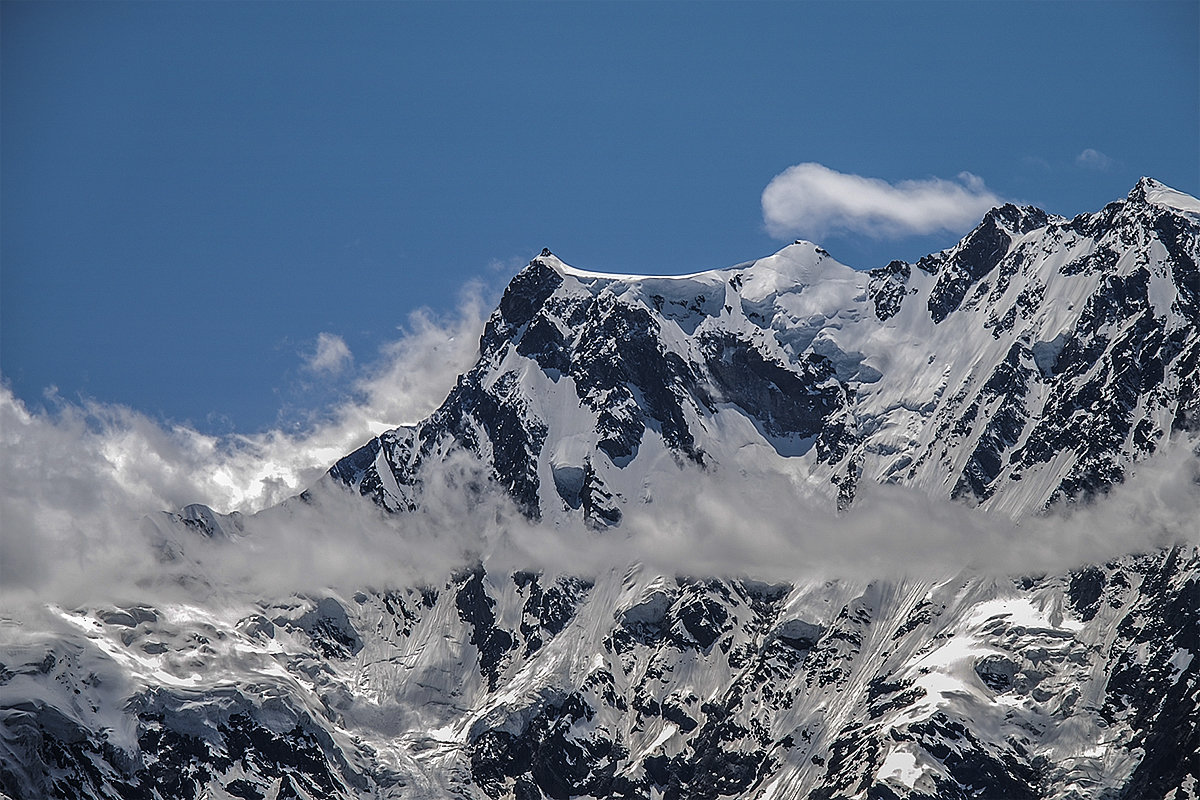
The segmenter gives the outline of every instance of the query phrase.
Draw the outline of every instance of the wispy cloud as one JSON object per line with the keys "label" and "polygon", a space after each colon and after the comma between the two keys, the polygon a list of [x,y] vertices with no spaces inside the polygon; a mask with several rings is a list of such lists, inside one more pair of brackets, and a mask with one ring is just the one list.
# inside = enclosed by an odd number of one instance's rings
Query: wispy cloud
{"label": "wispy cloud", "polygon": [[342,337],[322,331],[318,336],[315,351],[305,356],[304,368],[311,372],[333,376],[342,373],[353,361],[353,355]]}
{"label": "wispy cloud", "polygon": [[1099,171],[1106,171],[1110,169],[1114,163],[1113,159],[1102,152],[1092,148],[1086,148],[1075,159],[1076,164],[1083,168]]}
{"label": "wispy cloud", "polygon": [[958,233],[970,228],[991,208],[1004,202],[1002,198],[987,188],[982,179],[968,172],[961,172],[954,181],[937,178],[902,181],[894,185],[879,179],[838,172],[820,164],[809,162],[790,167],[775,177],[763,191],[761,201],[767,232],[779,238],[797,236],[819,237],[832,232],[857,233],[879,238],[942,232]]}

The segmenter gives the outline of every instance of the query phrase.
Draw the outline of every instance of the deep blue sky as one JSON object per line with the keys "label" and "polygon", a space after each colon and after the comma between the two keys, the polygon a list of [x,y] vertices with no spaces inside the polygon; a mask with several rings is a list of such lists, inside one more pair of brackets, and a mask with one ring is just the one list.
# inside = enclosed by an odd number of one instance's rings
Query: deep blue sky
{"label": "deep blue sky", "polygon": [[[363,367],[415,307],[451,310],[464,281],[480,276],[495,289],[543,246],[585,269],[671,273],[725,266],[772,252],[784,244],[765,233],[759,196],[775,174],[802,161],[891,182],[974,173],[995,193],[1068,215],[1099,208],[1148,174],[1191,194],[1200,193],[1200,3],[540,3],[2,3],[0,372],[19,397],[36,406],[49,385],[69,399],[89,397],[213,431],[252,431],[287,422],[288,408],[321,406],[333,391],[304,377],[301,365],[322,331],[343,337]],[[864,268],[942,248],[958,238],[950,234],[893,239],[829,236],[822,241],[841,261]],[[1078,162],[1088,148],[1104,156]]]}

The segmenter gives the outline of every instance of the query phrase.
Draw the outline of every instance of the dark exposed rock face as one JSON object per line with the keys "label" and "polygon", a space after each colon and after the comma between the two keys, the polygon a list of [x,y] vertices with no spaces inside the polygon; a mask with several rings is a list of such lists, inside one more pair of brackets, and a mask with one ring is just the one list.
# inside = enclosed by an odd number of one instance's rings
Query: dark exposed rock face
{"label": "dark exposed rock face", "polygon": [[[1035,374],[1031,366],[1032,354],[1020,344],[1014,344],[1005,360],[998,365],[985,385],[977,400],[971,404],[954,430],[961,436],[974,424],[983,424],[983,430],[952,494],[955,499],[967,497],[982,499],[989,497],[1004,465],[1004,457],[1018,442],[1027,420],[1026,399]],[[983,416],[983,408],[989,409],[990,414]]]}
{"label": "dark exposed rock face", "polygon": [[[348,797],[368,786],[368,777],[351,767],[322,724],[282,699],[271,699],[261,705],[234,691],[211,690],[207,695],[173,693],[163,690],[153,690],[133,697],[128,705],[138,730],[136,757],[111,745],[105,732],[90,730],[52,708],[30,704],[23,708],[7,708],[5,726],[12,737],[23,741],[31,749],[21,775],[9,765],[0,771],[0,789],[15,798],[115,797],[124,800],[155,800],[168,797],[188,800],[208,796],[216,786],[240,798],[263,798],[273,783],[280,785],[280,797]],[[232,771],[243,777],[222,779]]]}
{"label": "dark exposed rock face", "polygon": [[834,380],[834,369],[827,358],[814,354],[792,369],[771,360],[750,343],[729,334],[713,334],[700,339],[707,369],[712,376],[721,400],[734,403],[759,423],[768,437],[813,437],[823,430],[830,417],[846,405],[844,388]]}
{"label": "dark exposed rock face", "polygon": [[681,357],[665,349],[660,342],[658,321],[644,308],[621,303],[603,296],[589,306],[589,313],[583,322],[571,371],[580,400],[597,414],[598,447],[614,464],[625,465],[634,457],[648,423],[655,424],[668,446],[696,462],[704,461],[685,419],[685,410],[697,388],[695,373]]}
{"label": "dark exposed rock face", "polygon": [[908,293],[908,282],[911,275],[911,267],[907,262],[893,261],[886,266],[870,271],[869,292],[876,315],[880,321],[886,321],[898,312],[905,297]]}
{"label": "dark exposed rock face", "polygon": [[345,659],[357,654],[364,647],[360,636],[351,623],[343,606],[335,599],[327,597],[319,600],[315,607],[294,620],[279,618],[274,620],[275,624],[304,631],[311,639],[315,648],[326,657]]}
{"label": "dark exposed rock face", "polygon": [[994,272],[1009,252],[1015,237],[1046,225],[1049,219],[1045,212],[1032,207],[1018,208],[1010,203],[989,212],[979,226],[952,250],[920,260],[917,265],[921,269],[936,274],[938,279],[928,299],[928,310],[935,322],[941,322],[951,313],[959,308],[970,289],[986,276]]}
{"label": "dark exposed rock face", "polygon": [[1100,713],[1107,720],[1125,719],[1135,732],[1131,746],[1143,748],[1145,755],[1118,795],[1123,798],[1167,796],[1182,785],[1195,785],[1200,776],[1200,656],[1200,577],[1196,572],[1200,562],[1195,549],[1172,548],[1164,559],[1146,559],[1137,567],[1144,574],[1135,612],[1125,616],[1118,627],[1120,645],[1113,648],[1108,667],[1107,699]]}
{"label": "dark exposed rock face", "polygon": [[[1119,456],[1131,434],[1135,451],[1153,452],[1162,433],[1134,417],[1143,398],[1153,403],[1169,402],[1165,384],[1168,368],[1179,369],[1182,348],[1165,329],[1164,318],[1157,317],[1149,297],[1150,273],[1143,267],[1126,276],[1106,275],[1098,292],[1089,299],[1072,338],[1067,341],[1054,364],[1054,376],[1041,420],[1034,426],[1026,445],[1012,454],[1012,462],[1024,469],[1047,463],[1065,450],[1079,453],[1078,461],[1051,499],[1086,497],[1124,478],[1124,469]],[[1196,375],[1179,372],[1174,379],[1187,395],[1196,381]]]}
{"label": "dark exposed rock face", "polygon": [[472,773],[489,797],[507,796],[508,778],[515,779],[512,792],[564,800],[581,795],[610,796],[634,785],[627,779],[616,779],[616,765],[627,754],[620,745],[602,736],[595,735],[582,739],[569,735],[573,724],[593,719],[595,712],[579,694],[572,694],[557,702],[548,703],[539,709],[520,732],[485,730],[473,739],[468,748]]}
{"label": "dark exposed rock face", "polygon": [[516,645],[511,632],[497,626],[494,611],[495,601],[487,593],[483,581],[485,573],[482,567],[476,567],[462,579],[456,594],[456,603],[461,620],[471,628],[470,643],[477,648],[479,655],[479,668],[487,680],[489,688],[495,690],[502,661]]}

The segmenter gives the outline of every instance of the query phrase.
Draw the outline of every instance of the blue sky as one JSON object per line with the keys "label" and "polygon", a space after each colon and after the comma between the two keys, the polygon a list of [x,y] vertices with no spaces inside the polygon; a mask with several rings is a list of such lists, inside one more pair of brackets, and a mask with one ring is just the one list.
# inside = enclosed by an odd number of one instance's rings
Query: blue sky
{"label": "blue sky", "polygon": [[3,3],[0,49],[0,374],[18,399],[37,410],[51,386],[66,400],[128,405],[154,419],[221,433],[297,425],[308,413],[337,403],[419,307],[450,314],[472,279],[491,297],[543,245],[580,268],[671,274],[725,266],[774,252],[795,234],[817,239],[844,263],[866,268],[946,247],[972,225],[960,218],[931,219],[931,226],[841,220],[838,208],[784,209],[782,222],[764,218],[764,190],[781,174],[791,197],[860,176],[906,187],[965,192],[967,211],[992,198],[1028,202],[1065,216],[1098,209],[1148,174],[1192,195],[1200,192],[1200,7],[1199,3],[345,3]]}

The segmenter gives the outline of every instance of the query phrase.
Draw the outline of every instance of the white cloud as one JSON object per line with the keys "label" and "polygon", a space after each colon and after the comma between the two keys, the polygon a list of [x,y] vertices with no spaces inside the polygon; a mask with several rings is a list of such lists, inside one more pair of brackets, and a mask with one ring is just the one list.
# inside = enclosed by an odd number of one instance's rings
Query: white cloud
{"label": "white cloud", "polygon": [[318,333],[316,351],[306,357],[304,366],[308,371],[330,375],[337,375],[344,371],[353,361],[353,355],[343,339],[339,336],[324,332]]}
{"label": "white cloud", "polygon": [[1081,167],[1099,171],[1106,171],[1111,168],[1114,162],[1109,156],[1093,148],[1086,148],[1076,158],[1076,164]]}
{"label": "white cloud", "polygon": [[820,237],[831,232],[859,233],[874,237],[892,237],[940,232],[962,232],[975,225],[988,210],[1003,203],[1003,199],[987,188],[982,179],[968,172],[960,173],[954,181],[937,178],[904,181],[894,184],[878,179],[837,172],[820,164],[810,162],[792,166],[775,176],[762,193],[761,203],[768,233],[779,238],[797,236]]}
{"label": "white cloud", "polygon": [[487,265],[488,270],[493,273],[508,276],[512,275],[524,267],[528,262],[527,257],[519,255],[515,255],[505,258],[494,258],[490,259]]}

